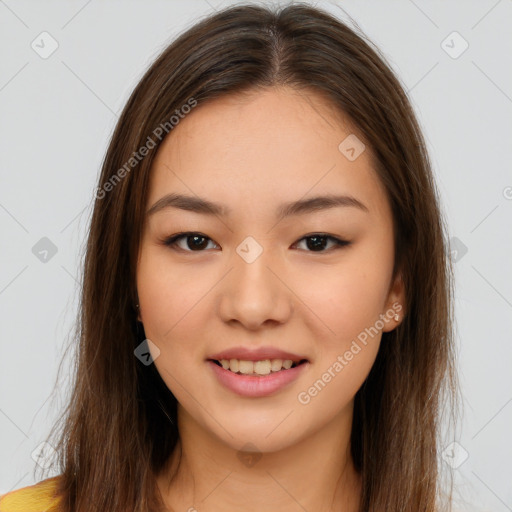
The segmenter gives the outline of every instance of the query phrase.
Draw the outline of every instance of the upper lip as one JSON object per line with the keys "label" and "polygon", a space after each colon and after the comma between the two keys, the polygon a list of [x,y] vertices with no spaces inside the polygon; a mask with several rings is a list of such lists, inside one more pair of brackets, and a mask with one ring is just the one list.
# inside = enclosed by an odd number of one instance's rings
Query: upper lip
{"label": "upper lip", "polygon": [[256,361],[268,359],[272,360],[273,359],[292,360],[294,362],[299,362],[302,360],[307,360],[306,357],[290,352],[278,349],[274,347],[262,347],[250,349],[249,348],[240,346],[224,350],[215,354],[211,355],[208,359],[216,360],[219,361],[223,359],[236,359],[241,360]]}

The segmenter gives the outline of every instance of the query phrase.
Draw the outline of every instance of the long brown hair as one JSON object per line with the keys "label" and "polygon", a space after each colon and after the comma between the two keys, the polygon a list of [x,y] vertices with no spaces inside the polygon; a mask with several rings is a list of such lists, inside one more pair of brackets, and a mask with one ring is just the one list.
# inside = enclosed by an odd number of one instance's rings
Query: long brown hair
{"label": "long brown hair", "polygon": [[447,231],[440,208],[439,199],[423,137],[404,89],[377,48],[365,36],[325,11],[303,3],[272,9],[254,3],[229,7],[197,22],[164,50],[138,83],[119,119],[105,157],[97,190],[86,249],[76,340],[76,373],[68,405],[60,419],[62,426],[55,447],[59,457],[61,508],[63,512],[109,511],[115,512],[159,510],[156,478],[178,442],[176,400],[159,375],[153,364],[146,366],[133,353],[145,337],[141,324],[137,322],[135,276],[152,162],[163,138],[190,109],[217,97],[281,85],[320,93],[335,110],[351,119],[374,156],[374,168],[385,187],[392,208],[395,237],[395,274],[400,271],[406,289],[405,318],[395,330],[384,334],[374,366],[355,398],[351,445],[354,464],[363,477],[360,511],[431,512],[440,508],[441,488],[440,454],[441,448],[442,407],[449,402],[454,423],[458,401],[452,313],[453,275],[447,248]]}

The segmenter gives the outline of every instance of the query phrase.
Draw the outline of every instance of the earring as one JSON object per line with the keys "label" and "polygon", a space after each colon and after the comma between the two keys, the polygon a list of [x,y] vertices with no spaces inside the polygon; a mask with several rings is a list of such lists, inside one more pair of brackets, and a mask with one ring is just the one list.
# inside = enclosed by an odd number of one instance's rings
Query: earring
{"label": "earring", "polygon": [[139,308],[139,304],[137,304],[134,306],[138,309]]}

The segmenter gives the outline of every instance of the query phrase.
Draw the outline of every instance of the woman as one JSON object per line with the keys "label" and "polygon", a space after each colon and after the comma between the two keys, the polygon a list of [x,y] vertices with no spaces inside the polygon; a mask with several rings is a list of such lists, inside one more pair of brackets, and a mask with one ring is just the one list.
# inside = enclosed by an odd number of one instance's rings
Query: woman
{"label": "woman", "polygon": [[441,411],[447,397],[453,405],[457,397],[452,329],[452,276],[438,196],[421,132],[404,90],[376,48],[333,16],[305,4],[273,10],[253,4],[228,8],[202,20],[175,40],[147,71],[124,108],[108,148],[96,194],[84,270],[76,380],[56,448],[59,455],[59,476],[2,497],[0,511],[30,510],[30,499],[50,511],[251,510],[435,511],[448,506],[438,461],[441,450]]}

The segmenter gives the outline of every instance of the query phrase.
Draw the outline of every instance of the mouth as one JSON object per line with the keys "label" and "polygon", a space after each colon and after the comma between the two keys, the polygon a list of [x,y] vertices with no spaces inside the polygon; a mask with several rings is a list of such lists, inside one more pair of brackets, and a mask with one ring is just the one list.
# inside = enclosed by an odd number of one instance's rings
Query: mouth
{"label": "mouth", "polygon": [[235,374],[256,377],[262,377],[281,372],[285,372],[309,362],[307,359],[302,359],[295,361],[288,359],[270,359],[258,360],[220,359],[207,359],[227,371]]}

